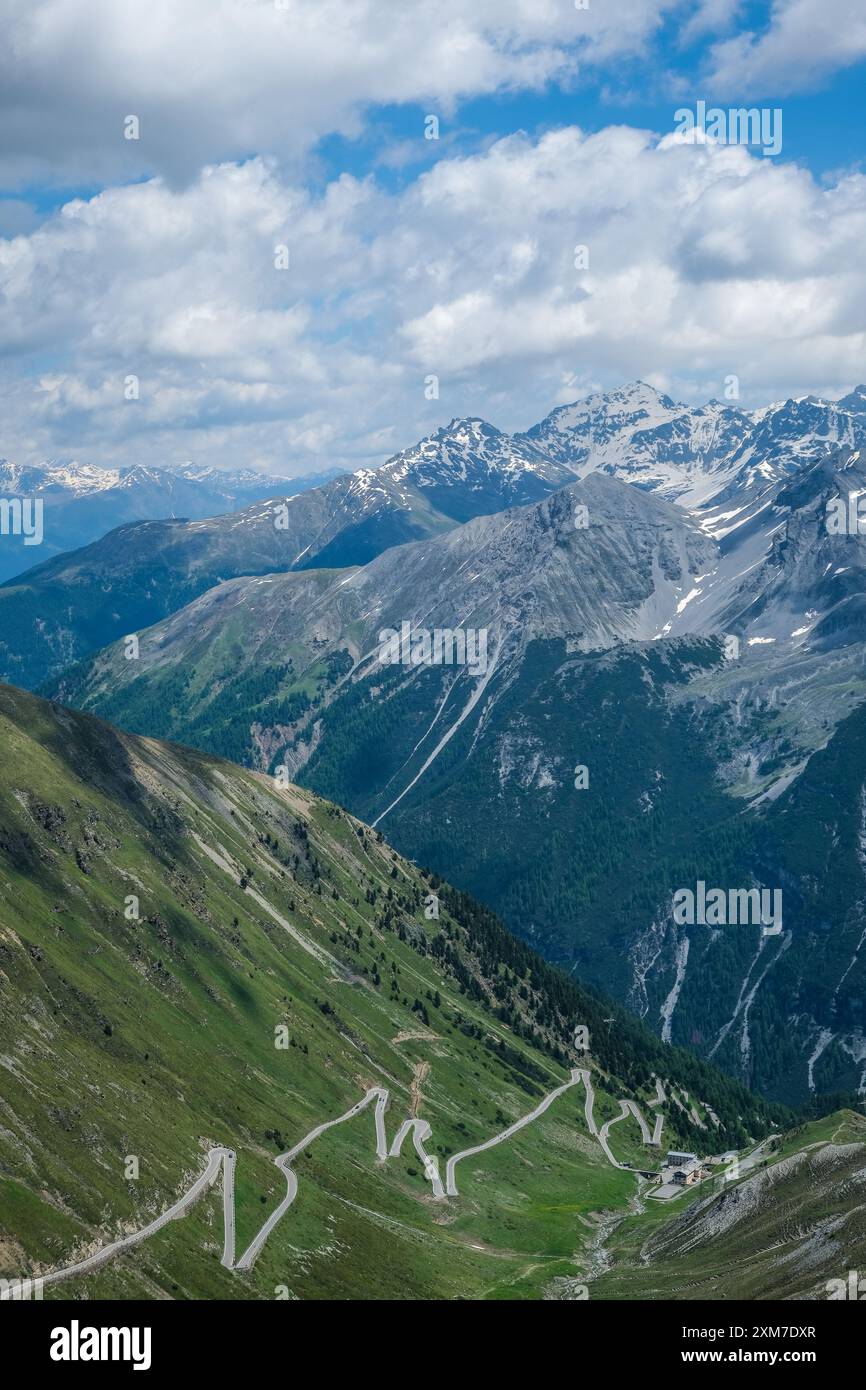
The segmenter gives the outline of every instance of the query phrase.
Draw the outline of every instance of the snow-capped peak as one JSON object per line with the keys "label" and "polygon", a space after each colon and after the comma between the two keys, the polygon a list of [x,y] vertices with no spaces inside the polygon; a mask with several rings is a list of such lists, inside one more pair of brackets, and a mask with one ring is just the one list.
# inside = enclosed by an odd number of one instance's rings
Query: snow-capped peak
{"label": "snow-capped peak", "polygon": [[552,462],[544,452],[528,441],[515,439],[478,416],[453,419],[411,447],[394,456],[378,471],[381,476],[396,483],[409,483],[418,488],[430,488],[457,483],[475,489],[492,487],[503,491],[503,506],[513,502],[510,494],[515,488],[523,492],[530,475],[543,485],[542,491],[535,489],[520,500],[531,500],[554,486],[560,486],[570,480],[570,471]]}

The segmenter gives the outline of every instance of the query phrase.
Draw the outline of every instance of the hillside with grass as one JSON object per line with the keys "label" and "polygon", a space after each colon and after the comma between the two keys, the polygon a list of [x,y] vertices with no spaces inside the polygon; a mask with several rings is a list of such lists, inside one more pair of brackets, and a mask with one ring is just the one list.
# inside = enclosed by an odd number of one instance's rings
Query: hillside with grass
{"label": "hillside with grass", "polygon": [[[448,1158],[484,1144],[557,1095],[538,1117],[500,1144],[460,1160],[456,1195],[439,1198],[410,1135],[398,1156],[378,1157],[372,1105],[318,1135],[294,1160],[298,1192],[248,1269],[225,1267],[221,1187],[207,1186],[185,1215],[90,1271],[46,1286],[45,1297],[198,1298],[539,1298],[593,1276],[601,1238],[631,1210],[642,1184],[633,1167],[658,1168],[660,1151],[644,1143],[636,1120],[617,1113],[624,1098],[665,1119],[663,1146],[743,1149],[793,1124],[791,1113],[761,1100],[691,1054],[664,1046],[629,1015],[545,963],[480,906],[398,856],[376,832],[309,792],[181,747],[138,738],[6,686],[0,688],[0,1063],[0,1277],[54,1275],[153,1222],[196,1182],[217,1146],[235,1153],[235,1249],[243,1252],[286,1195],[286,1171],[274,1163],[318,1127],[345,1116],[373,1089],[388,1093],[383,1115],[389,1149],[407,1119],[429,1125],[426,1154],[443,1177]],[[674,1084],[702,1106],[692,1114],[673,1098]],[[659,1107],[655,1077],[664,1076],[669,1091]],[[588,1030],[579,1050],[573,1046],[577,1026]],[[607,1155],[597,1129],[609,1121]]]}
{"label": "hillside with grass", "polygon": [[659,1203],[645,1202],[618,1227],[607,1249],[609,1265],[593,1287],[593,1296],[626,1300],[659,1298],[697,1300],[828,1299],[836,1281],[846,1282],[849,1269],[863,1269],[866,1257],[866,1120],[862,1114],[846,1110],[796,1128],[772,1141],[757,1170],[732,1183],[720,1177],[707,1188],[687,1195],[675,1217]]}

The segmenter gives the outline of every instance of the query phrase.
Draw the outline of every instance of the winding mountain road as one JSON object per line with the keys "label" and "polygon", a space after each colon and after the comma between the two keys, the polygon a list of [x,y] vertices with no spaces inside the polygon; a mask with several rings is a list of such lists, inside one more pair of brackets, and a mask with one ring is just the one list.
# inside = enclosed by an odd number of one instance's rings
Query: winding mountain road
{"label": "winding mountain road", "polygon": [[375,1123],[377,1156],[381,1159],[387,1158],[387,1142],[384,1124],[384,1111],[389,1095],[387,1089],[376,1087],[368,1090],[362,1100],[336,1119],[322,1123],[290,1150],[275,1159],[275,1163],[285,1175],[287,1183],[287,1194],[267,1219],[237,1263],[236,1269],[249,1269],[268,1237],[295,1199],[298,1188],[297,1177],[290,1165],[294,1159],[324,1132],[355,1117],[375,1099]]}
{"label": "winding mountain road", "polygon": [[[227,1148],[218,1147],[209,1151],[205,1170],[169,1209],[140,1230],[117,1240],[70,1266],[38,1277],[43,1286],[92,1271],[116,1255],[142,1242],[173,1220],[181,1218],[223,1171],[224,1213],[226,1220],[223,1263],[230,1239],[233,1246],[234,1234],[233,1181],[235,1153]],[[229,1214],[227,1191],[231,1193],[232,1205]],[[0,1300],[10,1296],[11,1290],[0,1293]]]}
{"label": "winding mountain road", "polygon": [[457,1163],[466,1158],[485,1151],[505,1141],[543,1114],[559,1096],[586,1077],[587,1073],[576,1068],[571,1071],[570,1080],[549,1093],[534,1110],[516,1121],[502,1132],[481,1144],[460,1152],[449,1159],[446,1166],[446,1192],[448,1196],[458,1196],[458,1192],[454,1175]]}
{"label": "winding mountain road", "polygon": [[625,1118],[628,1114],[627,1104],[625,1100],[619,1100],[620,1114],[605,1121],[597,1135],[599,1142],[612,1165],[623,1170],[626,1166],[615,1159],[609,1147],[608,1137],[611,1127]]}
{"label": "winding mountain road", "polygon": [[423,1146],[425,1141],[433,1137],[429,1122],[418,1118],[409,1118],[404,1121],[397,1133],[389,1153],[389,1157],[399,1157],[403,1141],[410,1130],[413,1136],[413,1143],[416,1153],[423,1163],[426,1176],[431,1182],[434,1198],[441,1199],[446,1195],[439,1173],[437,1160],[427,1154]]}
{"label": "winding mountain road", "polygon": [[622,1119],[627,1113],[625,1101],[620,1100],[621,1114],[603,1124],[600,1131],[597,1126],[593,1114],[594,1107],[595,1093],[588,1070],[579,1068],[579,1076],[583,1081],[586,1093],[585,1110],[586,1121],[591,1134],[597,1139],[611,1165],[621,1170],[626,1166],[622,1164],[614,1157],[608,1143],[608,1135],[611,1125]]}
{"label": "winding mountain road", "polygon": [[[437,1159],[429,1155],[423,1145],[433,1137],[428,1121],[412,1116],[402,1120],[389,1150],[384,1118],[390,1092],[384,1087],[370,1087],[362,1098],[341,1115],[316,1126],[292,1148],[273,1160],[286,1178],[286,1195],[271,1213],[239,1259],[235,1259],[235,1216],[234,1183],[236,1153],[222,1145],[209,1150],[205,1169],[169,1209],[140,1230],[119,1239],[68,1266],[40,1277],[44,1286],[93,1271],[113,1257],[143,1242],[175,1219],[180,1219],[222,1174],[224,1238],[221,1264],[229,1270],[250,1270],[267,1239],[293,1203],[298,1193],[298,1178],[292,1166],[294,1160],[325,1132],[356,1117],[374,1102],[375,1150],[379,1162],[398,1157],[410,1132],[416,1154],[421,1161],[434,1198],[440,1200],[459,1196],[455,1174],[458,1163],[499,1145],[539,1118],[561,1095],[582,1081],[585,1091],[585,1115],[590,1134],[597,1139],[608,1161],[617,1169],[625,1169],[609,1149],[608,1134],[611,1126],[631,1112],[639,1122],[644,1142],[654,1142],[635,1102],[620,1099],[621,1113],[598,1129],[593,1114],[595,1093],[588,1069],[572,1068],[569,1080],[550,1091],[535,1108],[489,1139],[454,1155],[447,1160],[444,1185],[440,1177]],[[11,1289],[0,1293],[0,1299],[12,1297]]]}

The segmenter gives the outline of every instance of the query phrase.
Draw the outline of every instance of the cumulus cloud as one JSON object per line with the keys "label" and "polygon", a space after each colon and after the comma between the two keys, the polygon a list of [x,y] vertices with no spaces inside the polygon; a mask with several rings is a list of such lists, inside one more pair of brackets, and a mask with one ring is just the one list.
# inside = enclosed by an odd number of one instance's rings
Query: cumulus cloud
{"label": "cumulus cloud", "polygon": [[[433,111],[450,111],[463,99],[575,80],[579,62],[597,63],[641,53],[667,14],[684,0],[621,0],[580,10],[569,0],[452,0],[407,5],[364,0],[146,0],[5,0],[0,32],[0,180],[8,185],[41,179],[98,184],[159,172],[178,182],[191,178],[204,163],[268,152],[290,162],[330,132],[358,135],[364,110],[372,105],[427,102]],[[140,139],[124,139],[124,117],[139,117]]]}
{"label": "cumulus cloud", "polygon": [[[480,413],[506,428],[521,428],[580,390],[639,376],[692,399],[721,394],[726,374],[739,375],[744,401],[759,402],[795,391],[846,389],[862,376],[866,298],[866,178],[852,173],[825,187],[803,169],[767,161],[739,146],[681,144],[621,125],[588,135],[575,128],[500,139],[482,154],[442,159],[402,193],[345,174],[314,195],[265,158],[208,167],[183,188],[157,178],[72,201],[35,230],[0,242],[0,382],[6,454],[22,461],[64,452],[102,461],[180,462],[192,458],[299,472],[327,465],[377,462],[453,415]],[[439,378],[439,399],[427,399],[425,381]],[[125,399],[128,377],[139,379],[138,399]],[[289,248],[288,269],[275,265],[282,246]]]}
{"label": "cumulus cloud", "polygon": [[811,87],[838,70],[852,66],[866,57],[866,11],[861,0],[774,0],[769,24],[763,32],[748,31],[736,35],[715,46],[710,56],[710,81],[715,89],[758,99],[770,95],[784,95]]}

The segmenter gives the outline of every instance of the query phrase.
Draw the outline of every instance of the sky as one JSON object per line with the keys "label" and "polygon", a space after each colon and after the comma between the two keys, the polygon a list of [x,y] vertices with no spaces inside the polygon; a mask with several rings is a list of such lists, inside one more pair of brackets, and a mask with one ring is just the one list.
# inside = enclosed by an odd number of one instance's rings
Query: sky
{"label": "sky", "polygon": [[[745,409],[809,392],[838,397],[866,378],[866,4],[858,0],[371,0],[15,0],[4,0],[0,32],[0,454],[20,464],[70,457],[103,465],[210,463],[287,475],[375,465],[456,416],[479,415],[506,430],[525,429],[562,403],[639,377],[687,403],[736,396]],[[726,113],[735,107],[757,112],[748,142]],[[699,121],[700,102],[725,119]]]}

